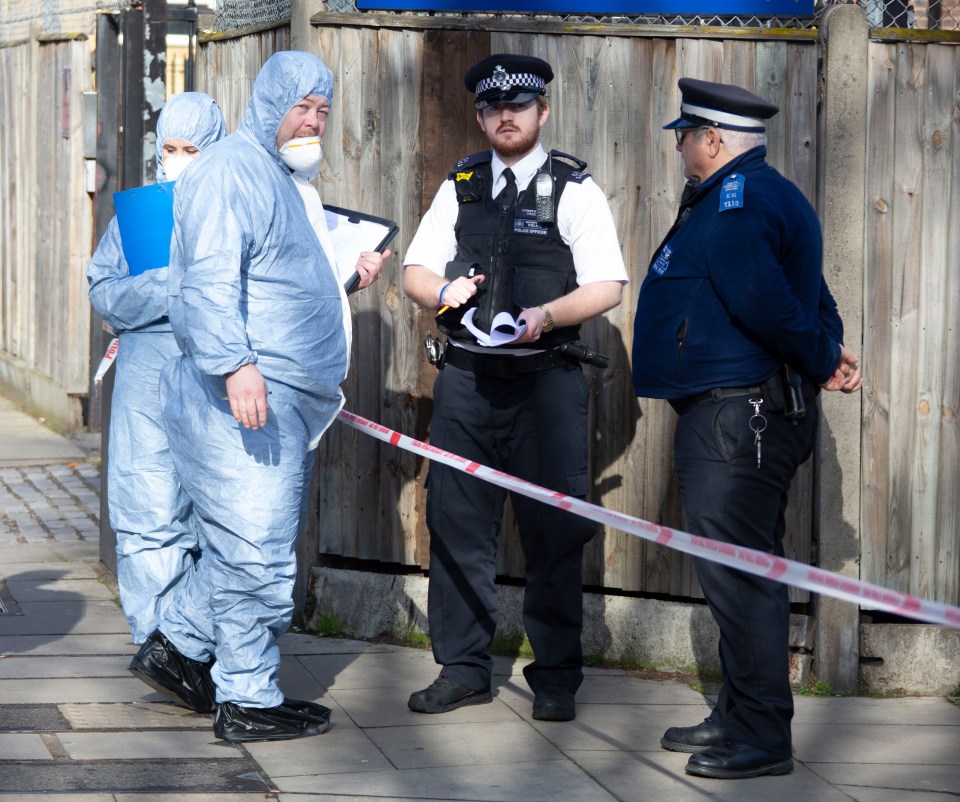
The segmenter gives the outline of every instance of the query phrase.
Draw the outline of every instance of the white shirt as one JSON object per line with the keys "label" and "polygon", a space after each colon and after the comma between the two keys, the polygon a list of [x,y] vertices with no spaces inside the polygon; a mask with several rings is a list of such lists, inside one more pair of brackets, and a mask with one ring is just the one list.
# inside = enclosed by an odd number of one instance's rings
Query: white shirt
{"label": "white shirt", "polygon": [[[613,218],[604,192],[589,176],[581,183],[567,181],[557,208],[557,225],[562,241],[571,249],[578,285],[610,280],[626,283],[628,278]],[[404,258],[404,265],[420,264],[440,276],[444,276],[446,266],[456,255],[455,226],[459,211],[454,182],[448,178],[442,185],[421,222]],[[547,158],[546,152],[539,144],[534,151],[512,166],[519,192],[524,191]],[[497,154],[493,153],[491,165],[493,176],[492,198],[496,196],[505,184],[502,174],[506,166]]]}

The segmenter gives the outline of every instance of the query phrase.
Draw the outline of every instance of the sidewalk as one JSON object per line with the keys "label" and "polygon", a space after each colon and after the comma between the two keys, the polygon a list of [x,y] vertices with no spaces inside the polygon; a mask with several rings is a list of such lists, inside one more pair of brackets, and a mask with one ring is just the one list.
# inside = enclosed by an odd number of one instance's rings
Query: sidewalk
{"label": "sidewalk", "polygon": [[431,682],[437,670],[429,651],[293,633],[283,636],[282,688],[289,696],[318,701],[333,709],[333,728],[322,736],[295,741],[234,746],[213,738],[210,717],[193,714],[165,701],[125,670],[135,650],[118,604],[114,578],[98,563],[99,472],[94,440],[60,438],[0,397],[0,799],[35,802],[44,793],[71,802],[235,802],[242,800],[445,800],[549,802],[608,800],[691,802],[941,802],[960,798],[960,708],[941,698],[890,699],[797,697],[794,733],[797,766],[790,776],[739,781],[700,780],[682,772],[688,756],[659,749],[659,739],[666,726],[697,724],[709,711],[705,698],[682,682],[646,680],[623,670],[590,669],[578,697],[578,718],[572,723],[536,722],[530,716],[531,696],[522,676],[523,661],[497,658],[495,701],[437,716],[417,715],[406,710],[407,695]]}

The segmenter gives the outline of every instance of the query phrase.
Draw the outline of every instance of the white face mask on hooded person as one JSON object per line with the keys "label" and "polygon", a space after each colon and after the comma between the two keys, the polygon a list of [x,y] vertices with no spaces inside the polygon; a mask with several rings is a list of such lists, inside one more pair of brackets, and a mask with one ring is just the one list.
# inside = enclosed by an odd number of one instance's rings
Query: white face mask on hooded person
{"label": "white face mask on hooded person", "polygon": [[311,180],[319,171],[322,155],[322,147],[320,138],[316,136],[292,138],[282,146],[279,152],[282,160],[291,170]]}
{"label": "white face mask on hooded person", "polygon": [[193,160],[194,156],[181,155],[179,154],[166,157],[163,161],[163,167],[166,178],[166,181],[176,181]]}

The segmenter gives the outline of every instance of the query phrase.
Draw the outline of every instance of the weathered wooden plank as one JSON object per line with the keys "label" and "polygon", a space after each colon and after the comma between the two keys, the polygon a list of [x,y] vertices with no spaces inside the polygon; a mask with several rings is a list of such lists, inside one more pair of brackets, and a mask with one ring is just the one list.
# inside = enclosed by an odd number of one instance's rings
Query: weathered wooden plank
{"label": "weathered wooden plank", "polygon": [[[400,223],[401,231],[391,248],[395,254],[387,262],[374,299],[376,306],[369,313],[369,325],[383,328],[380,346],[381,422],[397,431],[415,432],[417,424],[417,409],[414,400],[424,354],[412,307],[402,295],[402,256],[419,220],[420,195],[409,183],[423,157],[420,142],[410,135],[420,127],[421,115],[420,90],[423,71],[420,37],[409,31],[381,32],[381,51],[380,148],[382,153],[379,207],[382,214]],[[418,539],[406,535],[416,531],[418,485],[417,481],[418,459],[408,452],[383,446],[381,450],[382,509],[389,513],[390,560],[414,565],[420,560]]]}
{"label": "weathered wooden plank", "polygon": [[[944,280],[952,271],[948,256],[949,233],[956,223],[946,216],[950,207],[944,203],[944,187],[950,186],[955,156],[948,133],[952,127],[951,115],[956,108],[955,89],[952,71],[954,55],[944,48],[924,47],[924,68],[922,120],[918,130],[923,155],[919,200],[922,207],[921,218],[919,293],[918,309],[920,314],[917,348],[917,426],[916,479],[911,530],[914,556],[911,562],[910,592],[931,598],[938,594],[937,580],[944,556],[956,565],[957,543],[954,533],[944,530],[939,519],[942,493],[955,494],[942,480],[941,469],[945,467],[941,459],[944,357],[950,321],[946,314]],[[950,478],[956,478],[955,465],[947,468]]]}
{"label": "weathered wooden plank", "polygon": [[866,200],[863,328],[864,336],[862,359],[865,379],[862,420],[862,441],[865,458],[862,464],[861,537],[861,576],[868,581],[885,584],[887,580],[886,556],[892,467],[890,447],[893,379],[890,360],[893,338],[893,303],[894,215],[891,207],[894,201],[894,138],[888,134],[895,129],[897,83],[896,78],[896,48],[892,45],[870,44],[867,104],[866,161],[872,167],[866,171]]}
{"label": "weathered wooden plank", "polygon": [[891,363],[891,419],[889,459],[903,462],[892,475],[889,505],[889,524],[886,551],[887,559],[886,586],[909,592],[911,567],[914,558],[912,540],[914,485],[917,475],[917,352],[920,321],[918,277],[923,269],[920,262],[922,230],[920,218],[922,208],[918,194],[921,188],[923,150],[919,135],[923,111],[923,87],[925,68],[925,48],[914,45],[898,45],[896,54],[897,92],[896,103],[897,124],[894,135],[894,184],[893,205],[894,227],[893,290],[891,310],[893,315]]}
{"label": "weathered wooden plank", "polygon": [[[939,601],[960,606],[960,514],[955,491],[960,485],[960,427],[957,420],[960,407],[960,331],[955,323],[960,319],[960,280],[955,267],[960,263],[960,227],[950,222],[960,219],[960,136],[955,122],[941,131],[943,138],[940,145],[951,157],[948,182],[949,197],[944,199],[945,227],[948,233],[943,292],[946,329],[943,363],[943,397],[941,403],[942,423],[940,433],[940,479],[941,489],[938,517],[940,542],[938,549],[935,596]],[[953,98],[960,97],[960,48],[942,48],[952,59],[952,69],[943,64],[944,56],[939,53],[935,61],[946,76],[952,73]]]}

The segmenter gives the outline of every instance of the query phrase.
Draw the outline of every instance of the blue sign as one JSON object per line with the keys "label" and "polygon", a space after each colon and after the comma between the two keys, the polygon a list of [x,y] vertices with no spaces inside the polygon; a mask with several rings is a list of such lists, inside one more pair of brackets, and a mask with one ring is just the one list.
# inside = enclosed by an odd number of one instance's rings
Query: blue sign
{"label": "blue sign", "polygon": [[647,15],[651,14],[678,15],[789,17],[812,17],[814,13],[814,0],[695,0],[600,0],[593,2],[586,0],[512,0],[505,2],[498,0],[357,0],[357,8],[361,10],[459,11],[546,13],[579,13],[593,16],[604,14]]}

